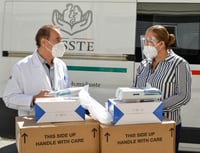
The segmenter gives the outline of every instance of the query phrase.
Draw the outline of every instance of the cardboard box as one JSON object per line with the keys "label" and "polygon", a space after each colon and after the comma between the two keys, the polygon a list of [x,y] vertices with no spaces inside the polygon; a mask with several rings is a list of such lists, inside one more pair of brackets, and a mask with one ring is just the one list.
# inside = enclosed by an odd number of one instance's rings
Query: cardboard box
{"label": "cardboard box", "polygon": [[56,97],[54,98],[38,98],[36,99],[34,107],[35,107],[35,120],[37,123],[50,122],[56,122],[75,121],[81,121],[85,119],[85,110],[80,104],[80,102],[78,98],[74,97],[75,98],[60,97]]}
{"label": "cardboard box", "polygon": [[113,124],[115,125],[132,124],[151,123],[158,123],[162,122],[163,118],[162,113],[162,102],[157,102],[159,101],[153,102],[142,102],[126,103],[118,101],[116,101],[113,99],[109,99],[106,103],[106,107],[108,111],[112,114],[113,118]]}
{"label": "cardboard box", "polygon": [[93,120],[89,120],[73,122],[53,123],[35,123],[35,122],[33,117],[16,117],[16,140],[17,148],[19,153],[99,153],[99,123]]}
{"label": "cardboard box", "polygon": [[111,126],[105,125],[100,125],[100,152],[103,153],[134,153],[132,152],[139,153],[174,153],[175,151],[175,134],[176,126],[174,121],[166,121],[166,122],[150,124],[145,124],[123,125],[116,125],[118,126],[110,125]]}

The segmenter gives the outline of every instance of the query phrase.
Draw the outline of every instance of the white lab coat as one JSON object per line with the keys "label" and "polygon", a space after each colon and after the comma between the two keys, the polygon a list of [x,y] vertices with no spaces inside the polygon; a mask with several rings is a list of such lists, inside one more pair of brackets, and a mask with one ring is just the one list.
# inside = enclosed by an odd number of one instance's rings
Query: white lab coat
{"label": "white lab coat", "polygon": [[[51,90],[51,84],[42,64],[40,61],[36,51],[31,55],[27,57],[26,57],[14,65],[11,75],[6,87],[3,95],[3,99],[5,103],[8,108],[16,109],[18,110],[18,114],[19,116],[28,115],[34,115],[34,109],[32,106],[32,100],[33,96],[37,94],[43,89],[47,89]],[[54,62],[55,90],[63,89],[68,87],[71,85],[70,84],[67,72],[67,68],[64,62],[58,58],[54,58]]]}

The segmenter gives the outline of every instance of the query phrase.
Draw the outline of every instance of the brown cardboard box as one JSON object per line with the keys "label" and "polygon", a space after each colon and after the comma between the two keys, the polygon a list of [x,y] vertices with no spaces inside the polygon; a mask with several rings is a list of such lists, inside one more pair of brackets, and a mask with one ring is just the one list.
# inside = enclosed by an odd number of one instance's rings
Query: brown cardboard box
{"label": "brown cardboard box", "polygon": [[99,124],[97,121],[91,120],[71,122],[55,123],[35,123],[34,117],[16,117],[16,142],[19,153],[99,153]]}
{"label": "brown cardboard box", "polygon": [[123,125],[109,125],[111,126],[105,125],[100,125],[100,152],[103,153],[134,153],[132,152],[139,153],[174,153],[175,151],[175,122],[173,121],[164,121],[161,123],[145,124]]}

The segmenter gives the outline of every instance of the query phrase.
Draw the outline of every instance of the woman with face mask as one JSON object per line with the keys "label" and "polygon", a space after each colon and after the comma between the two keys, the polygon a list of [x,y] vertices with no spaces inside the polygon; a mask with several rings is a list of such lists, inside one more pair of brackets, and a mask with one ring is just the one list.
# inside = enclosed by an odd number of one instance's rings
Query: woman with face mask
{"label": "woman with face mask", "polygon": [[144,88],[148,85],[160,89],[162,93],[163,111],[163,117],[172,120],[176,121],[176,152],[178,152],[178,145],[180,136],[181,122],[181,118],[180,114],[181,110],[181,106],[182,106],[188,103],[191,97],[191,73],[189,65],[187,61],[181,57],[175,54],[172,49],[168,48],[175,42],[175,37],[173,34],[169,34],[167,30],[164,26],[159,25],[155,25],[150,27],[146,30],[145,37],[143,41],[144,46],[143,53],[146,58],[141,62],[137,70],[134,86],[138,88]]}
{"label": "woman with face mask", "polygon": [[28,56],[21,60],[16,63],[13,68],[11,74],[4,92],[3,99],[7,107],[18,110],[18,116],[34,115],[34,108],[33,106],[36,98],[48,97],[46,96],[50,91],[57,90],[66,89],[64,88],[70,87],[70,82],[67,70],[66,64],[61,60],[56,57],[62,57],[65,51],[65,47],[61,40],[61,33],[59,27],[52,25],[43,25],[38,31],[35,38],[36,42],[37,48],[32,55]]}

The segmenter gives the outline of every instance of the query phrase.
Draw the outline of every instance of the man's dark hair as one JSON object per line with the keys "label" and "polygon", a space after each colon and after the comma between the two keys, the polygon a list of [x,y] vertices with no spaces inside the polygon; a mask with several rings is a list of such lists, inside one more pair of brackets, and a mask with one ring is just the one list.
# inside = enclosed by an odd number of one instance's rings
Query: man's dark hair
{"label": "man's dark hair", "polygon": [[49,39],[51,30],[60,29],[58,26],[52,25],[45,25],[41,27],[38,31],[35,37],[36,45],[38,48],[39,48],[41,44],[40,43],[41,39],[44,38],[48,40]]}

